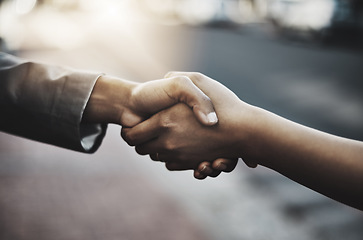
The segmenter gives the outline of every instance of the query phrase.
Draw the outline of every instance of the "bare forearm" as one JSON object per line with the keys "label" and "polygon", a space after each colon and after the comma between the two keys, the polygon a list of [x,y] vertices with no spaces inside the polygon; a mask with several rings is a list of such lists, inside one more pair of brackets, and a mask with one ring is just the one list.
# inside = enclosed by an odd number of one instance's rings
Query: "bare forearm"
{"label": "bare forearm", "polygon": [[335,136],[300,125],[261,109],[257,108],[255,112],[256,121],[252,124],[254,136],[250,145],[251,147],[244,154],[247,159],[277,171],[295,181],[336,200],[358,208],[363,209],[363,143],[356,141]]}
{"label": "bare forearm", "polygon": [[[252,167],[258,164],[275,170],[297,182],[334,199],[363,210],[363,143],[338,137],[309,128],[290,121],[264,110],[245,103],[223,85],[200,73],[186,73],[174,72],[167,75],[176,77],[184,76],[188,77],[206,94],[212,99],[219,118],[219,124],[211,128],[202,127],[191,115],[190,109],[179,105],[161,112],[134,127],[123,132],[124,139],[131,145],[136,145],[136,149],[139,154],[150,154],[152,159],[169,163],[169,167],[174,164],[172,168],[179,169],[184,166],[194,166],[202,160],[210,162],[217,158],[241,158]],[[202,168],[198,177],[203,176]]]}

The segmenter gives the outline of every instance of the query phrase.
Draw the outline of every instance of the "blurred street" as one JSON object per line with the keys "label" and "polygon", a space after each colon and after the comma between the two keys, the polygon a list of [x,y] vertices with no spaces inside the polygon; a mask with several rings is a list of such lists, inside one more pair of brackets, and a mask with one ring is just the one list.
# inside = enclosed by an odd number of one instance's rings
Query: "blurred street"
{"label": "blurred street", "polygon": [[[363,240],[363,216],[362,212],[333,201],[291,181],[277,173],[265,168],[249,169],[241,161],[232,173],[201,181],[193,179],[192,172],[168,172],[161,163],[155,163],[147,157],[140,156],[120,138],[120,127],[111,125],[100,149],[92,155],[78,153],[0,133],[0,239],[73,240],[93,239],[204,240],[292,240]],[[363,49],[349,46],[323,46],[296,41],[288,41],[277,36],[265,24],[257,23],[228,28],[219,28],[172,24],[163,25],[128,11],[120,12],[105,8],[96,15],[91,11],[78,12],[68,11],[63,12],[44,7],[14,20],[11,31],[2,30],[8,38],[4,37],[11,52],[22,57],[44,62],[101,72],[140,82],[160,78],[170,70],[201,72],[223,83],[245,101],[276,113],[294,121],[334,134],[363,141]],[[0,17],[0,21],[11,18],[3,7]]]}

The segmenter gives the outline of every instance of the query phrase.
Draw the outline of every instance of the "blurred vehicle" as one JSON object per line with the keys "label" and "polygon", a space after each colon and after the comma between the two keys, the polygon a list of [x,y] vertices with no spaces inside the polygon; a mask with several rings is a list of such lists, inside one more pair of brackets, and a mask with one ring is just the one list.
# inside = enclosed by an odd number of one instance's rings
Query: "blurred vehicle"
{"label": "blurred vehicle", "polygon": [[268,21],[272,23],[278,33],[291,38],[311,40],[325,43],[337,39],[354,40],[352,39],[359,40],[361,38],[363,26],[363,19],[362,2],[359,0],[271,0],[267,2],[267,8],[266,17]]}

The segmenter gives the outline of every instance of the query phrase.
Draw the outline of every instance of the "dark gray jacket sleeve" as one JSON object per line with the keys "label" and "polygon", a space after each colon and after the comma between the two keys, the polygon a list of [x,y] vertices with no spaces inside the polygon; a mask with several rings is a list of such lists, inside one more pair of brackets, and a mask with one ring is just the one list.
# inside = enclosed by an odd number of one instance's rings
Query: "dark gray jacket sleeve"
{"label": "dark gray jacket sleeve", "polygon": [[96,74],[76,71],[64,67],[52,66],[26,61],[4,53],[0,53],[0,130],[12,134],[42,142],[82,152],[94,152],[100,145],[106,131],[106,125],[94,124],[85,124],[81,123],[82,115],[95,83],[100,74]]}

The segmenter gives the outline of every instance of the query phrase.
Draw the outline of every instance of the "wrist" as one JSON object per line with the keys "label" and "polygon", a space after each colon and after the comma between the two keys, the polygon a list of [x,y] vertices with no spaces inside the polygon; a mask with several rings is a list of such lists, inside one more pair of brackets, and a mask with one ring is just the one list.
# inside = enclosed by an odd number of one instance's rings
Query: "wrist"
{"label": "wrist", "polygon": [[271,168],[271,164],[273,164],[274,158],[274,146],[285,139],[280,137],[284,135],[285,124],[281,122],[281,118],[274,114],[266,110],[262,109],[258,107],[254,107],[251,113],[250,124],[247,124],[249,130],[243,146],[246,146],[244,154],[242,157],[245,162],[248,166],[252,165],[253,166],[262,165]]}
{"label": "wrist", "polygon": [[255,167],[259,164],[261,164],[259,157],[260,153],[264,150],[260,148],[261,138],[265,135],[263,134],[265,126],[266,116],[265,110],[245,103],[242,100],[237,109],[239,109],[237,114],[235,126],[233,129],[235,129],[234,133],[230,133],[234,135],[237,140],[234,141],[237,143],[234,147],[238,158],[242,158],[246,164],[250,167]]}
{"label": "wrist", "polygon": [[253,132],[254,115],[255,107],[252,106],[238,99],[237,101],[230,102],[226,105],[222,107],[217,106],[217,113],[219,117],[219,121],[217,131],[212,130],[215,136],[210,137],[219,143],[217,149],[216,147],[217,153],[221,155],[216,157],[231,158],[241,158],[250,153],[248,153],[250,149],[251,141],[254,137]]}
{"label": "wrist", "polygon": [[123,114],[127,108],[133,87],[137,84],[125,81],[118,78],[107,76],[100,76],[97,81],[91,94],[83,115],[83,121],[87,122],[96,123],[111,123],[120,124]]}

